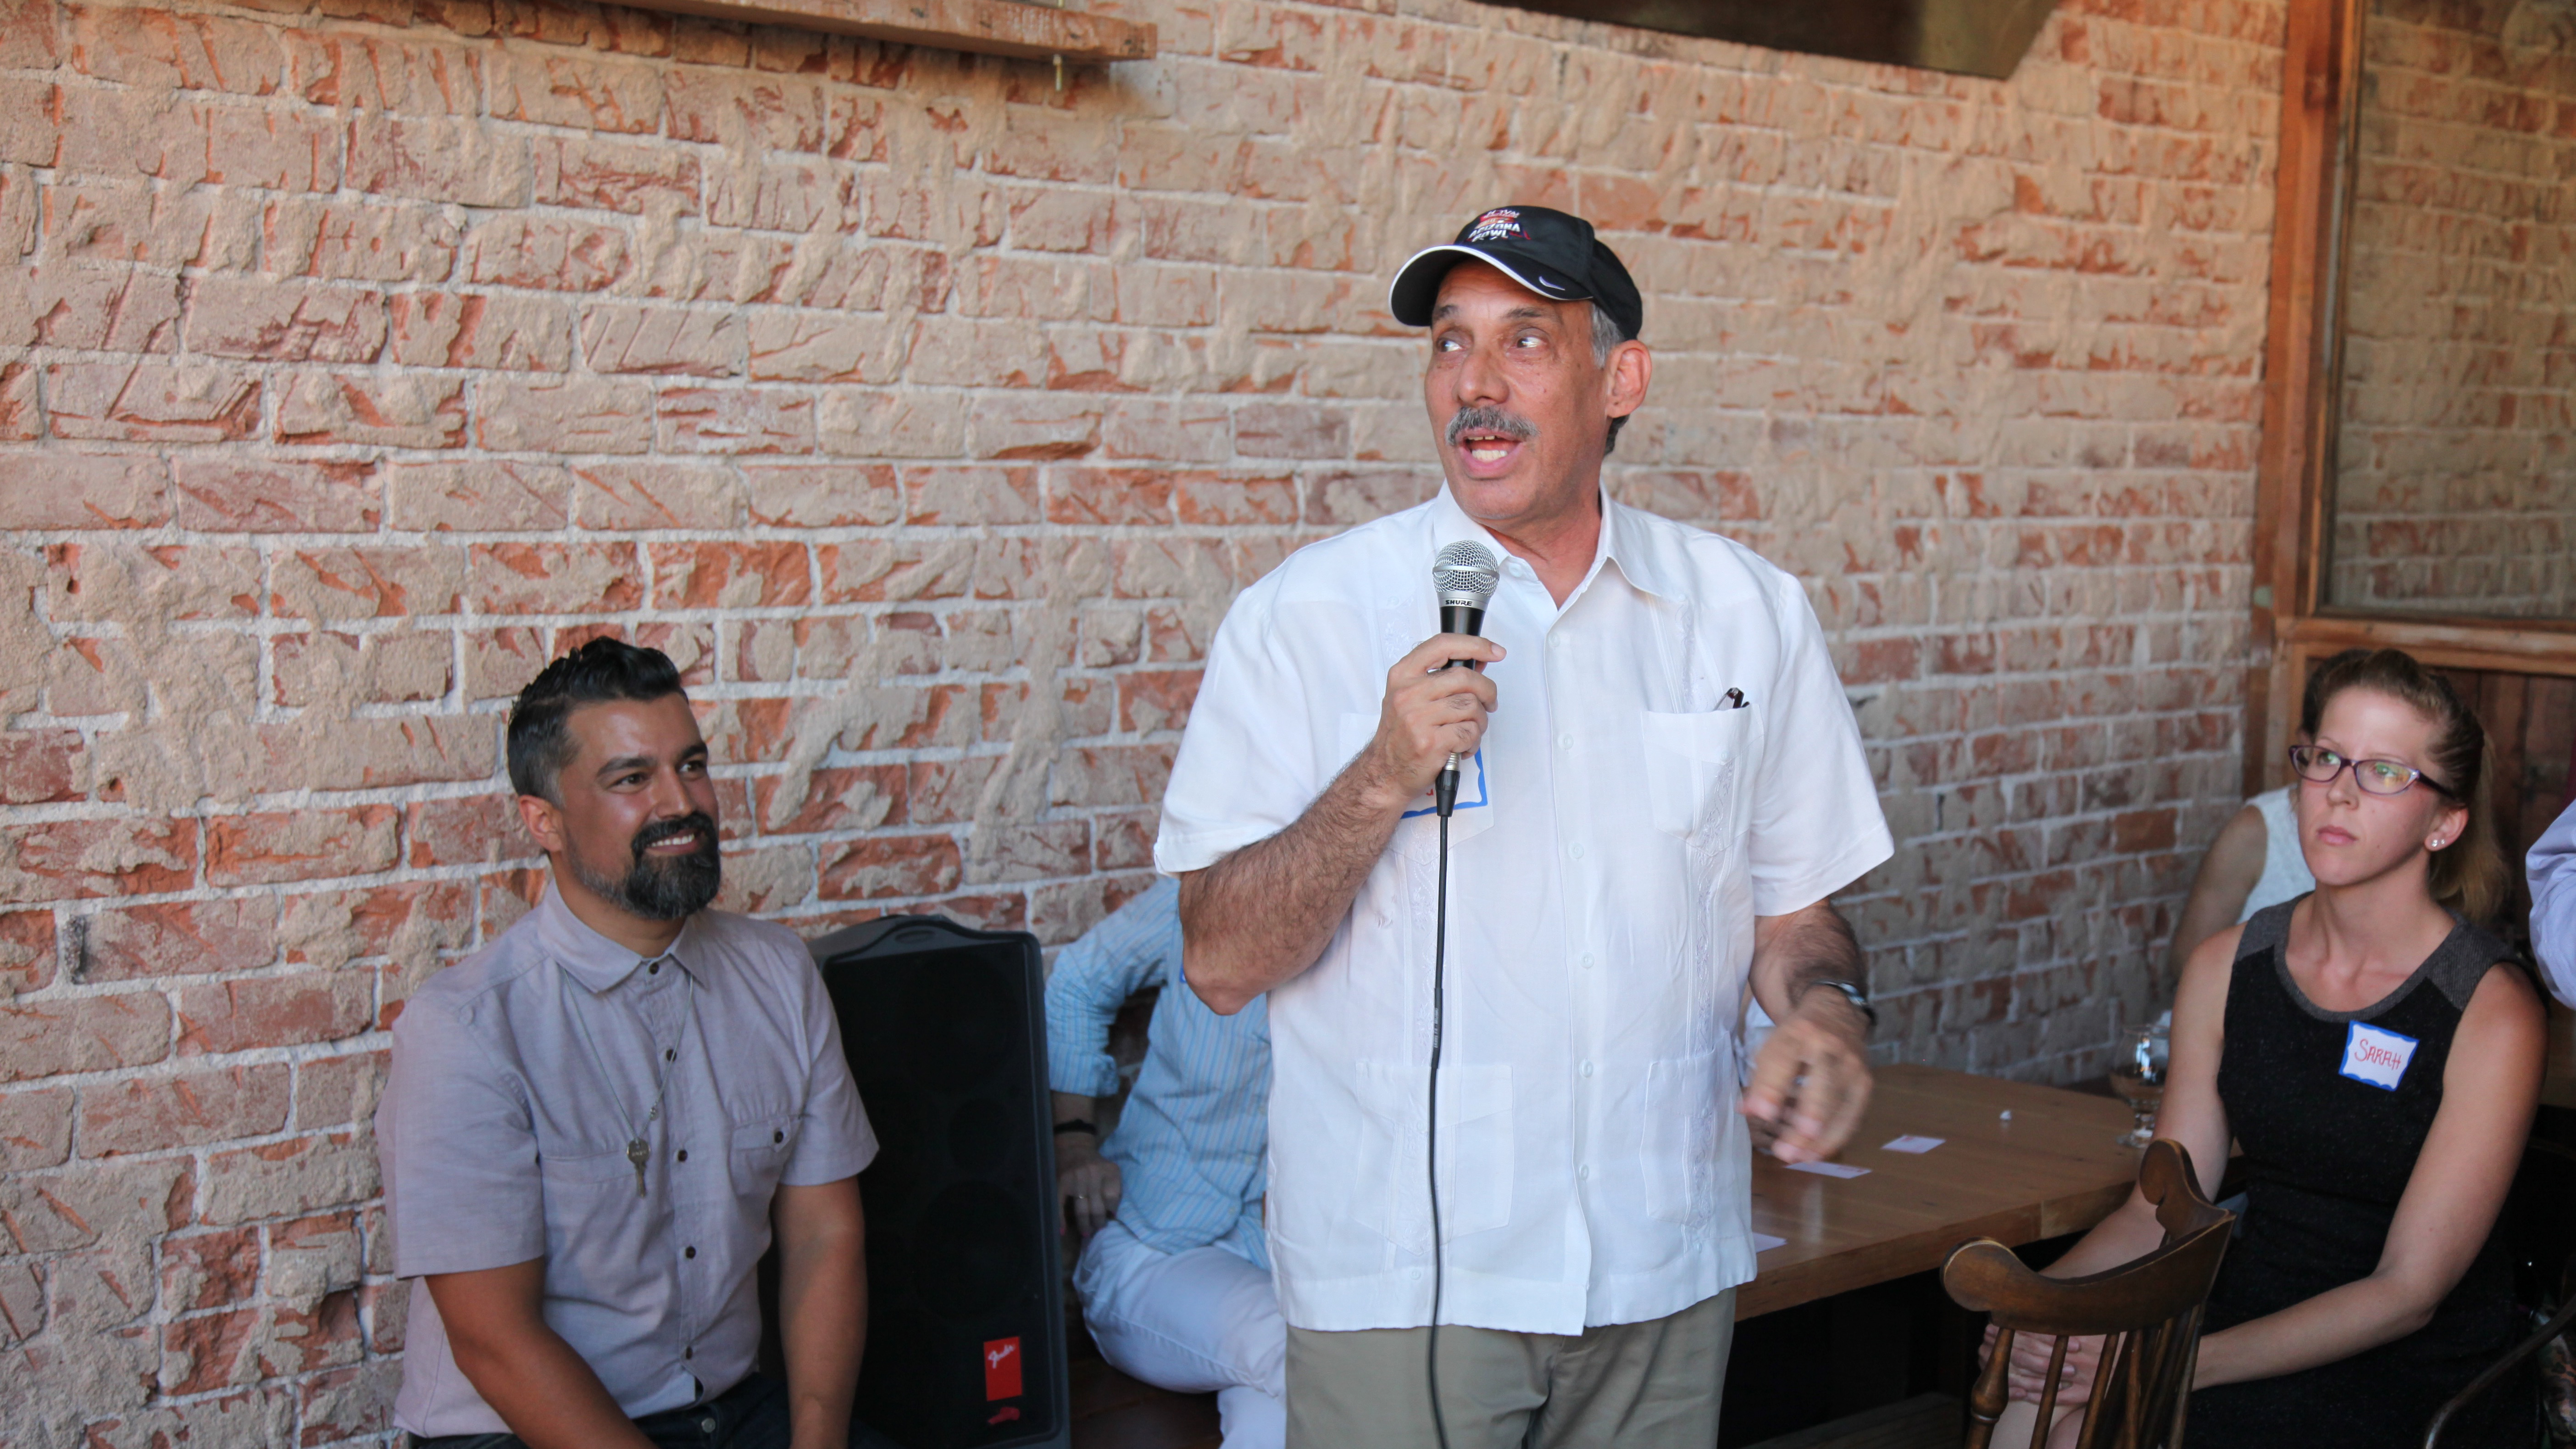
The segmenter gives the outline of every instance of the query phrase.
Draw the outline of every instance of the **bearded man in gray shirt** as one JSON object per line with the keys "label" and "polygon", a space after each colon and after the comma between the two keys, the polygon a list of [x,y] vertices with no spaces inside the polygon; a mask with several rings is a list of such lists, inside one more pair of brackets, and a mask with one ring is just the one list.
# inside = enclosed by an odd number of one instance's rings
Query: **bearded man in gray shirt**
{"label": "bearded man in gray shirt", "polygon": [[[707,750],[672,662],[660,652],[601,638],[554,662],[518,696],[508,728],[509,771],[527,829],[550,858],[552,880],[539,906],[484,950],[429,979],[394,1025],[393,1070],[376,1120],[396,1274],[415,1280],[395,1425],[438,1449],[839,1449],[848,1442],[867,1306],[859,1173],[877,1149],[844,1058],[832,1006],[803,944],[787,929],[708,908],[721,882],[716,802]],[[762,1332],[755,1274],[776,1226],[786,1384],[753,1372]]]}

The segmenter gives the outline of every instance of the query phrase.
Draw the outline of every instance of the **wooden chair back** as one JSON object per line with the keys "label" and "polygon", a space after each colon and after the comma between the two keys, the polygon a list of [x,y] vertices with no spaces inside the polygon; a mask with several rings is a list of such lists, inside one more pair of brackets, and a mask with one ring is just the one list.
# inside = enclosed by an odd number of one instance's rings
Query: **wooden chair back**
{"label": "wooden chair back", "polygon": [[2084,1408],[2078,1449],[2180,1449],[2202,1311],[2232,1235],[2234,1215],[2211,1204],[2199,1189],[2188,1152],[2172,1140],[2158,1139],[2146,1151],[2138,1182],[2165,1232],[2160,1247],[2140,1259],[2088,1278],[2052,1279],[2030,1270],[2010,1249],[1988,1238],[1955,1247],[1941,1270],[1945,1289],[1966,1310],[1989,1313],[1998,1331],[1993,1350],[1971,1393],[1966,1449],[1987,1449],[2007,1399],[2009,1358],[2018,1335],[2046,1334],[2055,1341],[2030,1449],[2043,1449],[2051,1427],[2068,1336],[2107,1335],[2094,1388]]}

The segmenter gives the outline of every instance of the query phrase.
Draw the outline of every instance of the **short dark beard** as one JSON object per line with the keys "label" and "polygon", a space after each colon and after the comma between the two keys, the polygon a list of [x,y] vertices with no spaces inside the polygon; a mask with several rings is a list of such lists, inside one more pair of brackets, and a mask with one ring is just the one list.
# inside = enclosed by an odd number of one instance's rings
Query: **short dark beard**
{"label": "short dark beard", "polygon": [[1481,405],[1469,405],[1455,414],[1445,431],[1446,443],[1453,448],[1460,446],[1464,434],[1471,430],[1498,433],[1525,444],[1539,436],[1536,425],[1521,417],[1498,408]]}
{"label": "short dark beard", "polygon": [[[707,907],[720,891],[722,867],[716,825],[711,816],[702,812],[645,826],[631,841],[633,864],[621,879],[595,873],[570,851],[563,858],[577,880],[590,891],[642,919],[661,921],[681,920]],[[700,846],[689,855],[666,859],[647,856],[647,849],[657,842],[694,832],[699,836]]]}

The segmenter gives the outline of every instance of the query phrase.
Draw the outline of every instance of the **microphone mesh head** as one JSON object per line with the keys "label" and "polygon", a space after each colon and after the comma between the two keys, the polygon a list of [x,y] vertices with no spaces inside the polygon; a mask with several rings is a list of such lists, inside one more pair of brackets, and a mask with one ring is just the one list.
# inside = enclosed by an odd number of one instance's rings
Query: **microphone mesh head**
{"label": "microphone mesh head", "polygon": [[1479,609],[1485,608],[1499,581],[1499,566],[1493,553],[1480,543],[1462,541],[1447,545],[1438,553],[1431,571],[1442,604],[1460,604]]}

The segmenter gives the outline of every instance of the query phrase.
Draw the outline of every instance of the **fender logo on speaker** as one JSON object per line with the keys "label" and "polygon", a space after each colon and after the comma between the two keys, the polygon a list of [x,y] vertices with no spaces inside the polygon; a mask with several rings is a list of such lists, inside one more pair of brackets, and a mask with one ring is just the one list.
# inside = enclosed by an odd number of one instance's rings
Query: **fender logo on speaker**
{"label": "fender logo on speaker", "polygon": [[986,1342],[983,1349],[987,1402],[1018,1397],[1023,1393],[1020,1337],[1011,1337]]}

